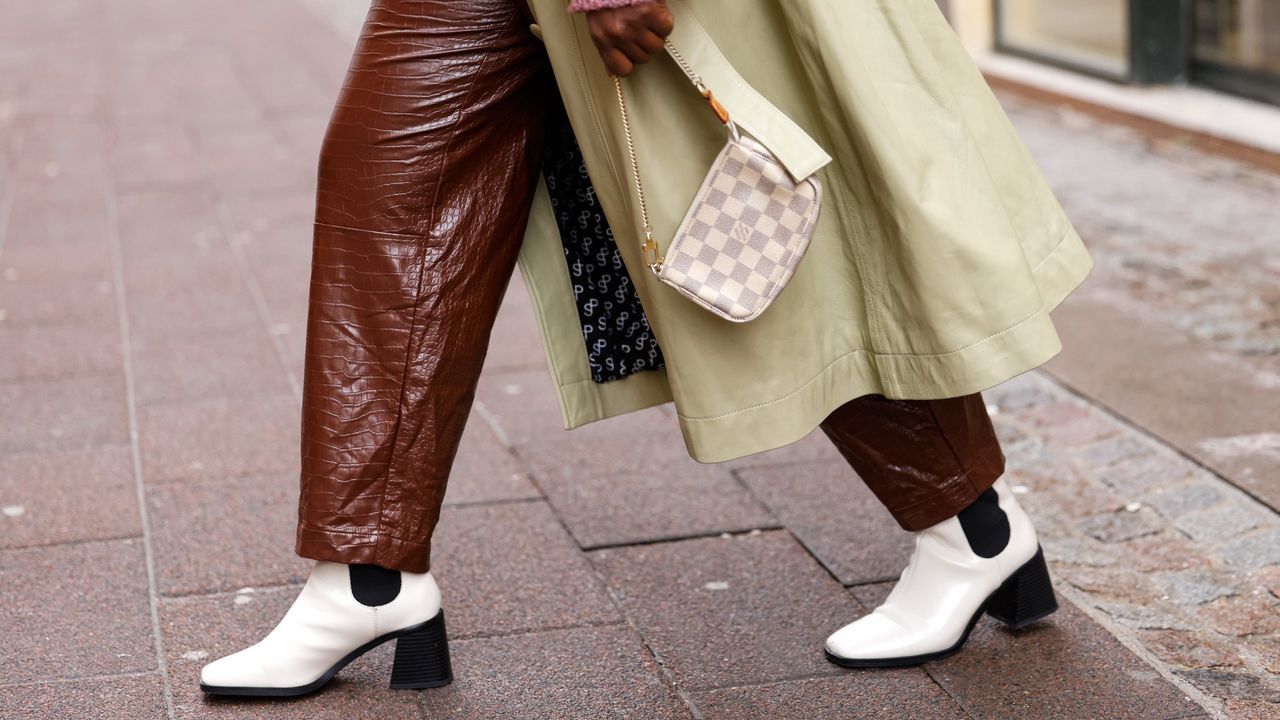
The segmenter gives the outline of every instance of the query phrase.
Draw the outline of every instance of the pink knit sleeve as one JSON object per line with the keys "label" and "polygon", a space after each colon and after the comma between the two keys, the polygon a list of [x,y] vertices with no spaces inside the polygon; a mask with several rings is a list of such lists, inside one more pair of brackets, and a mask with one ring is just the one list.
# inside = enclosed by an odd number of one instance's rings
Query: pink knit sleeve
{"label": "pink knit sleeve", "polygon": [[654,0],[571,0],[567,8],[569,12],[583,12],[608,8],[615,8],[624,7],[648,3]]}

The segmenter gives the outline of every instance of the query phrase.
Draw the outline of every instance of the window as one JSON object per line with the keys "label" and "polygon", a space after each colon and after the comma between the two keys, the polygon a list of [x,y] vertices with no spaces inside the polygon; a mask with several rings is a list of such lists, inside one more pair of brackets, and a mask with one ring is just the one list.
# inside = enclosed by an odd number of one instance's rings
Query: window
{"label": "window", "polygon": [[1034,56],[1100,74],[1122,78],[1130,75],[1130,53],[1129,0],[1000,0],[997,4],[997,38],[1002,50]]}
{"label": "window", "polygon": [[1194,0],[1191,70],[1195,80],[1233,92],[1280,103],[1280,3],[1275,0]]}

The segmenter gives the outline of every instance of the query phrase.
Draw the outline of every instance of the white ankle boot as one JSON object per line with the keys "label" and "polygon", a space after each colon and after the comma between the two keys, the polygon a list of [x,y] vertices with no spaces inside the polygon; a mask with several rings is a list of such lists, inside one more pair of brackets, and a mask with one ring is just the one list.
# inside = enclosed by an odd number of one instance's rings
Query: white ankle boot
{"label": "white ankle boot", "polygon": [[355,597],[347,564],[318,560],[296,600],[274,629],[258,643],[203,666],[200,687],[207,693],[229,695],[285,696],[301,695],[319,689],[350,661],[387,640],[398,637],[391,677],[392,688],[420,688],[444,686],[452,680],[440,591],[431,573],[400,572],[400,587],[392,600]]}
{"label": "white ankle boot", "polygon": [[[1048,573],[1032,524],[1001,477],[994,485],[999,507],[1008,521],[1008,544],[988,549],[994,535],[1003,540],[1003,532],[988,533],[971,544],[958,515],[916,533],[914,550],[908,564],[885,601],[872,612],[833,633],[826,641],[826,655],[831,661],[846,667],[888,667],[917,664],[947,656],[959,650],[983,612],[1017,629],[1058,609]],[[986,509],[998,516],[989,500]]]}

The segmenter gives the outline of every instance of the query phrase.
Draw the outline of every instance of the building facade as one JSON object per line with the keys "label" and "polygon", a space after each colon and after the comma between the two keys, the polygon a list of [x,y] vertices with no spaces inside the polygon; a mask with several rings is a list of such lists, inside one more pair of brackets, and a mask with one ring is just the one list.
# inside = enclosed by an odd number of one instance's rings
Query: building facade
{"label": "building facade", "polygon": [[1119,81],[1138,84],[1197,84],[1280,105],[1280,0],[1032,0],[938,0],[968,47],[978,53],[995,50]]}

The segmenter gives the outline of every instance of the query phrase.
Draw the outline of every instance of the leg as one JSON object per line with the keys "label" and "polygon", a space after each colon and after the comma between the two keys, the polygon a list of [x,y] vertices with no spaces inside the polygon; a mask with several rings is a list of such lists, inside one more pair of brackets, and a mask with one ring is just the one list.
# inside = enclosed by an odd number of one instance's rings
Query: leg
{"label": "leg", "polygon": [[532,200],[546,103],[558,97],[543,46],[528,28],[523,0],[375,0],[327,131],[320,162],[303,396],[301,489],[295,551],[303,557],[420,572],[428,570],[430,542],[450,470],[469,411],[499,304],[512,274]]}
{"label": "leg", "polygon": [[902,527],[916,534],[912,557],[887,599],[869,614],[839,629],[826,640],[826,655],[835,663],[850,667],[887,667],[918,664],[957,652],[983,612],[1017,629],[1054,611],[1057,606],[1034,529],[1001,476],[1006,461],[979,392],[960,397],[937,400],[897,400],[878,395],[863,396],[841,406],[822,423],[823,430]]}
{"label": "leg", "polygon": [[819,426],[904,530],[918,531],[956,515],[972,503],[1003,474],[1005,459],[980,392],[960,397],[924,400],[889,399],[879,394],[860,396],[838,407]]}
{"label": "leg", "polygon": [[258,643],[203,666],[200,688],[214,694],[288,696],[310,693],[327,683],[349,660],[388,640],[397,640],[391,687],[439,687],[452,679],[440,592],[428,568],[428,551],[448,476],[470,408],[498,307],[514,268],[535,185],[545,103],[558,97],[543,46],[529,31],[523,0],[374,0],[324,141],[320,161],[304,381],[301,490],[295,551],[317,561],[294,603],[274,629]]}

